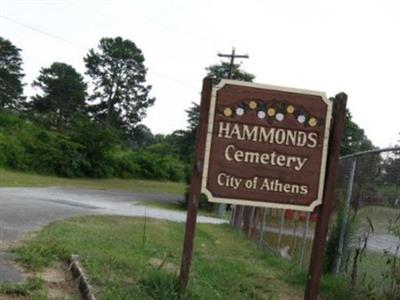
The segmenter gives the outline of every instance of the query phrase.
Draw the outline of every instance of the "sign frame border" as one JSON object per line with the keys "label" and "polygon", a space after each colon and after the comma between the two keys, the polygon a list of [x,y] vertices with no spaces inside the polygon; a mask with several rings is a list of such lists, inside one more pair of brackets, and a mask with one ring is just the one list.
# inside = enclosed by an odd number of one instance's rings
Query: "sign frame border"
{"label": "sign frame border", "polygon": [[[207,196],[209,202],[260,207],[265,207],[281,209],[288,209],[304,211],[313,211],[315,207],[322,204],[324,189],[328,151],[330,133],[332,116],[332,101],[328,98],[324,92],[294,88],[262,84],[226,79],[222,79],[217,85],[212,87],[210,106],[208,118],[207,131],[205,150],[204,164],[201,183],[201,192]],[[250,200],[218,197],[214,197],[211,192],[207,188],[208,171],[212,141],[212,132],[214,125],[216,100],[218,91],[226,85],[232,85],[264,89],[316,96],[320,96],[327,106],[325,121],[325,125],[320,172],[317,198],[309,206],[292,204],[265,202]]]}

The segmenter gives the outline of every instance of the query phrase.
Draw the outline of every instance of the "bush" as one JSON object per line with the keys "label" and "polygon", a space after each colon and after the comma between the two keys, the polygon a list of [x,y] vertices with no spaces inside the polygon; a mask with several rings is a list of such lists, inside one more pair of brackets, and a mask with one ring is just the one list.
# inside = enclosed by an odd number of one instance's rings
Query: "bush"
{"label": "bush", "polygon": [[81,175],[79,169],[83,159],[80,145],[72,141],[68,136],[45,130],[28,121],[24,120],[17,116],[0,112],[0,166],[23,171],[31,171],[39,173],[69,177]]}
{"label": "bush", "polygon": [[79,119],[75,120],[72,131],[69,133],[71,140],[80,145],[81,147],[81,154],[83,157],[80,168],[82,174],[89,177],[100,178],[113,176],[113,166],[112,151],[115,149],[116,145],[120,143],[120,138],[117,131],[111,128],[108,128],[83,117]]}
{"label": "bush", "polygon": [[113,129],[102,126],[84,117],[75,119],[71,130],[67,132],[56,132],[47,130],[19,116],[0,110],[0,167],[24,171],[29,171],[43,174],[67,177],[80,177],[84,176],[98,178],[110,177],[156,179],[163,180],[180,181],[184,179],[184,164],[179,160],[171,155],[172,151],[171,146],[163,144],[155,145],[143,150],[134,150],[126,148],[122,143],[118,132]]}
{"label": "bush", "polygon": [[110,160],[112,165],[113,171],[113,176],[114,176],[126,179],[133,178],[139,178],[142,172],[141,168],[132,158],[132,152],[130,151],[119,150],[115,150],[111,156],[110,155]]}
{"label": "bush", "polygon": [[15,169],[23,170],[25,166],[24,160],[25,150],[16,136],[11,136],[0,132],[0,166]]}
{"label": "bush", "polygon": [[[211,211],[215,211],[216,207],[216,203],[210,202],[208,200],[207,196],[203,194],[200,194],[199,200],[198,203],[198,208],[203,210],[211,212]],[[183,208],[187,209],[190,195],[190,184],[186,186],[184,197],[184,200],[180,202]]]}
{"label": "bush", "polygon": [[139,150],[134,151],[132,150],[122,150],[118,151],[115,151],[112,157],[114,170],[114,176],[125,178],[133,178],[156,179],[175,181],[182,181],[184,176],[183,164],[179,161],[171,156],[163,156],[145,151]]}
{"label": "bush", "polygon": [[[341,229],[342,227],[344,215],[344,195],[340,194],[338,200],[336,217],[333,224],[328,236],[328,240],[325,252],[324,263],[324,273],[333,273],[334,271],[336,260],[338,256],[338,249]],[[349,253],[348,254],[348,249],[350,242],[353,238],[355,234],[356,222],[356,218],[351,218],[349,214],[347,224],[345,230],[342,253],[342,260],[341,269],[343,268],[346,257]]]}

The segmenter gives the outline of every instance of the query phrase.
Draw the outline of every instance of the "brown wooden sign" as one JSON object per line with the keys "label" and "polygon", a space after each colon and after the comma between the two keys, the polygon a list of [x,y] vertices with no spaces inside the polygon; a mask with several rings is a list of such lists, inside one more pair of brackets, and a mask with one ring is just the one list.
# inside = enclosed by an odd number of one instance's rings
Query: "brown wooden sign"
{"label": "brown wooden sign", "polygon": [[199,196],[201,192],[207,194],[210,201],[269,207],[286,208],[309,211],[321,203],[316,211],[318,215],[304,300],[317,300],[330,214],[334,203],[334,189],[339,158],[341,137],[344,129],[347,95],[343,93],[338,94],[329,102],[324,93],[224,80],[218,86],[212,87],[212,78],[204,78],[200,110],[200,118],[196,141],[196,150],[191,185],[179,280],[181,293],[184,293],[188,283],[192,257]]}
{"label": "brown wooden sign", "polygon": [[208,196],[209,201],[236,204],[312,211],[316,206],[322,203],[332,106],[331,101],[321,92],[285,88],[228,80],[223,80],[212,89],[208,120],[208,124],[201,192]]}

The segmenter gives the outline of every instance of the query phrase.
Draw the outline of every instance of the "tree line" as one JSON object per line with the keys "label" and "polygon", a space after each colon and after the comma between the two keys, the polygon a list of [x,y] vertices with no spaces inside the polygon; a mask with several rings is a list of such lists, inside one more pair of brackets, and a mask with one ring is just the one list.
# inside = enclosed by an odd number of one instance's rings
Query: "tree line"
{"label": "tree line", "polygon": [[[0,37],[0,167],[68,177],[111,177],[180,180],[190,181],[191,162],[195,144],[195,136],[198,123],[199,105],[194,101],[186,111],[188,123],[187,127],[166,135],[154,134],[140,122],[145,118],[147,109],[154,104],[156,98],[150,97],[151,87],[146,81],[147,70],[143,53],[133,41],[119,37],[101,39],[97,47],[90,49],[84,58],[85,72],[89,82],[72,66],[62,62],[54,62],[49,66],[41,68],[39,75],[31,84],[37,94],[29,98],[24,95],[23,74],[21,51],[7,39]],[[370,149],[374,146],[364,132],[353,120],[348,110],[346,118],[345,133],[342,140],[342,155]],[[224,62],[205,68],[205,75],[214,78],[215,82],[227,76],[231,64]],[[241,69],[241,64],[234,64],[231,74],[233,79],[252,82],[256,76]]]}
{"label": "tree line", "polygon": [[140,123],[146,115],[146,109],[154,104],[155,99],[149,96],[152,87],[146,83],[146,72],[144,55],[134,42],[120,37],[101,39],[97,48],[91,49],[83,59],[86,67],[85,75],[90,79],[90,83],[85,82],[84,77],[72,66],[62,62],[55,62],[41,69],[38,77],[31,83],[37,94],[29,98],[24,95],[23,73],[21,51],[11,41],[0,37],[0,167],[68,177],[112,177],[178,180],[184,179],[184,165],[174,153],[164,152],[158,148],[149,151],[146,147],[165,139],[163,136],[154,137],[148,128]]}
{"label": "tree line", "polygon": [[[108,177],[162,179],[178,181],[184,180],[188,181],[191,168],[191,160],[195,145],[195,133],[198,121],[198,106],[195,102],[187,111],[189,127],[166,135],[154,134],[141,122],[146,115],[147,110],[156,100],[150,96],[151,86],[146,83],[146,70],[144,55],[134,42],[121,37],[101,39],[97,48],[90,49],[84,58],[85,72],[89,82],[71,65],[61,62],[55,62],[48,66],[41,68],[39,75],[31,84],[36,93],[29,98],[24,95],[22,51],[5,38],[0,37],[0,167],[24,171],[68,177]],[[212,76],[217,80],[227,75],[229,64],[222,63],[206,68],[207,75]],[[240,65],[234,65],[233,78],[251,81],[255,76],[240,70]]]}
{"label": "tree line", "polygon": [[70,129],[75,118],[84,115],[96,122],[105,126],[114,128],[125,134],[129,135],[136,125],[145,117],[147,108],[154,104],[155,99],[148,96],[152,86],[146,84],[146,70],[142,51],[131,41],[120,37],[112,38],[101,38],[97,49],[91,49],[83,59],[86,67],[86,74],[90,79],[92,91],[88,94],[88,84],[84,81],[84,77],[72,66],[62,62],[54,62],[48,67],[43,67],[38,77],[33,81],[32,86],[39,92],[28,100],[23,94],[23,76],[21,50],[16,47],[9,41],[0,37],[1,73],[0,108],[12,110],[28,114],[36,121],[51,130],[62,131]]}

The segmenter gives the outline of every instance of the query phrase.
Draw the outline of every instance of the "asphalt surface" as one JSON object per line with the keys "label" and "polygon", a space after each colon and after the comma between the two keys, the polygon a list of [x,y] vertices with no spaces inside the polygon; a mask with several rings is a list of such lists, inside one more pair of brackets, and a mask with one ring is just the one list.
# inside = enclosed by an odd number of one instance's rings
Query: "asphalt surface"
{"label": "asphalt surface", "polygon": [[[182,200],[182,196],[170,194],[162,194],[83,189],[50,187],[52,188],[0,188],[0,282],[20,282],[24,278],[14,266],[12,254],[3,251],[7,244],[20,240],[28,233],[39,230],[44,226],[54,221],[74,216],[101,214],[107,214],[131,216],[147,216],[153,218],[164,219],[179,222],[185,222],[187,213],[148,207],[139,204],[146,201],[171,202]],[[396,236],[377,234],[371,236],[368,243],[368,249],[379,252],[386,250],[394,254],[398,254],[396,248],[399,242]],[[219,224],[227,221],[215,218],[199,216],[197,222]],[[277,232],[279,228],[265,227],[266,232]],[[282,230],[283,235],[293,235],[292,230]],[[308,232],[307,238],[312,240],[312,233]],[[302,229],[296,233],[302,236]]]}
{"label": "asphalt surface", "polygon": [[0,252],[0,283],[5,282],[14,282],[18,283],[23,281],[23,277],[19,270],[15,268],[14,263],[14,255],[10,253],[4,252]]}
{"label": "asphalt surface", "polygon": [[[139,204],[146,201],[171,202],[182,200],[182,196],[170,194],[161,194],[115,191],[50,187],[52,188],[0,188],[0,250],[4,249],[6,244],[17,241],[22,238],[28,233],[39,230],[44,226],[54,221],[74,216],[101,214],[107,214],[131,216],[143,216],[180,222],[186,222],[186,213],[143,206]],[[0,282],[17,282],[22,280],[22,276],[13,266],[12,256],[5,252],[0,252]],[[198,222],[217,224],[227,222],[221,219],[199,216]]]}
{"label": "asphalt surface", "polygon": [[[386,234],[370,234],[367,244],[367,249],[375,252],[382,253],[386,251],[394,255],[400,255],[400,250],[396,250],[400,243],[399,238],[395,236]],[[297,229],[296,233],[292,229],[282,228],[281,231],[278,227],[270,226],[264,226],[264,239],[266,234],[271,233],[278,234],[280,231],[283,235],[292,236],[296,236],[302,238],[304,233],[303,228]],[[306,234],[306,239],[311,240],[314,238],[314,231],[309,229]],[[355,241],[350,247],[358,247]]]}

